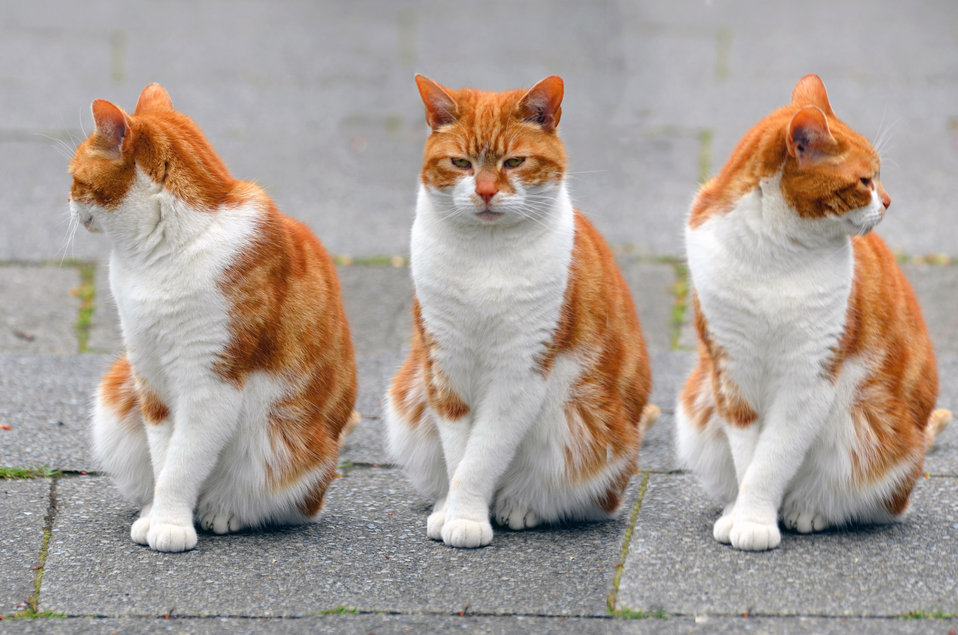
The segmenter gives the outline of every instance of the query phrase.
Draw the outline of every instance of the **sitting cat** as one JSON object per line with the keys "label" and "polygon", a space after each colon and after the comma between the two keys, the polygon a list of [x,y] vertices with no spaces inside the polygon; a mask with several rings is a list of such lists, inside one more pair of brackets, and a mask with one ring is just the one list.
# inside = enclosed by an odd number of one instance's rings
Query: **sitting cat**
{"label": "sitting cat", "polygon": [[270,523],[303,522],[318,515],[327,485],[335,475],[340,439],[351,416],[356,389],[353,352],[334,267],[323,247],[304,225],[279,213],[270,198],[253,183],[234,180],[191,118],[174,110],[166,90],[154,83],[143,91],[132,116],[103,99],[92,102],[96,131],[77,149],[69,170],[73,177],[69,207],[90,231],[102,231],[111,239],[110,282],[120,316],[126,353],[115,362],[98,387],[92,420],[93,454],[124,495],[143,507],[131,530],[131,539],[160,551],[185,551],[197,545],[193,514],[203,528],[220,534]]}
{"label": "sitting cat", "polygon": [[821,79],[809,74],[796,84],[790,104],[773,112],[745,135],[718,176],[704,185],[692,206],[685,234],[699,341],[699,362],[687,381],[677,409],[677,446],[680,459],[698,475],[707,491],[727,506],[714,526],[714,539],[742,550],[770,550],[780,544],[779,516],[786,527],[805,533],[852,522],[885,522],[902,514],[922,467],[925,450],[952,415],[944,410],[932,412],[938,392],[936,362],[916,298],[886,245],[872,232],[891,202],[879,179],[879,157],[868,141],[834,116]]}
{"label": "sitting cat", "polygon": [[[431,133],[427,138],[411,244],[411,267],[415,290],[415,327],[409,355],[391,383],[385,410],[389,449],[418,489],[436,503],[427,522],[427,536],[455,547],[479,547],[491,542],[490,505],[499,524],[518,530],[564,519],[602,519],[617,509],[635,468],[643,429],[640,423],[650,390],[649,362],[631,297],[605,242],[587,219],[573,209],[565,182],[566,156],[556,133],[564,84],[558,76],[547,77],[528,91],[496,93],[466,89],[452,91],[423,76],[416,76]],[[654,419],[653,406],[642,423]]]}

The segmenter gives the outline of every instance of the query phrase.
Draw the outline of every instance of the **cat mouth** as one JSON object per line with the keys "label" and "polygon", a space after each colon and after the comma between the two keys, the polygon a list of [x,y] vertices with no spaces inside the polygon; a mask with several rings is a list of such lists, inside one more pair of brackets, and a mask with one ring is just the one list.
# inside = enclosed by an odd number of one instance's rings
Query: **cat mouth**
{"label": "cat mouth", "polygon": [[476,216],[484,221],[491,222],[497,220],[503,216],[505,212],[498,212],[491,210],[487,209],[482,211],[476,212]]}

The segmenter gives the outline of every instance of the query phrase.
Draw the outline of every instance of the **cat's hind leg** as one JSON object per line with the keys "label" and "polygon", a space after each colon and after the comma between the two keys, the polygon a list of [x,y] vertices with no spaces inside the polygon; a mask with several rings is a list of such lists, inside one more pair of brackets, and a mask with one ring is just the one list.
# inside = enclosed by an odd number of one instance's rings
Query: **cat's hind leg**
{"label": "cat's hind leg", "polygon": [[675,442],[678,460],[682,467],[690,470],[697,476],[708,495],[723,504],[723,512],[713,527],[713,536],[717,541],[729,544],[732,524],[732,513],[738,490],[738,481],[732,453],[722,420],[717,414],[710,383],[692,373],[676,408]]}
{"label": "cat's hind leg", "polygon": [[147,436],[136,395],[135,381],[129,364],[125,356],[115,361],[101,382],[95,398],[91,421],[92,451],[94,458],[100,469],[107,473],[123,496],[141,508],[140,516],[131,529],[131,538],[142,545],[146,543],[154,484],[154,476]]}
{"label": "cat's hind leg", "polygon": [[418,492],[433,502],[433,508],[427,520],[427,536],[434,540],[442,540],[442,529],[445,523],[448,474],[441,441],[433,416],[426,403],[425,388],[417,383],[399,388],[395,385],[385,401],[384,416],[386,427],[388,451],[395,462],[400,466]]}

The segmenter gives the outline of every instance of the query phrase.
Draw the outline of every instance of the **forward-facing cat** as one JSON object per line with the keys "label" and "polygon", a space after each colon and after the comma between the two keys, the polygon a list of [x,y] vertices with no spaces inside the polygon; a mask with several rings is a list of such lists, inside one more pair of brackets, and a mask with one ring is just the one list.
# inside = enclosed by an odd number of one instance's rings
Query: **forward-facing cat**
{"label": "forward-facing cat", "polygon": [[206,529],[220,534],[271,523],[303,522],[317,516],[328,484],[335,474],[340,441],[351,418],[356,389],[353,352],[335,270],[327,253],[305,225],[280,214],[269,197],[255,184],[234,179],[190,117],[174,110],[166,90],[153,83],[142,92],[132,116],[103,99],[92,102],[96,131],[77,149],[69,170],[73,176],[70,209],[90,231],[102,231],[111,239],[110,284],[119,311],[126,350],[100,382],[92,418],[93,454],[123,494],[143,508],[130,533],[133,540],[161,551],[184,551],[196,546],[194,518]]}
{"label": "forward-facing cat", "polygon": [[643,416],[650,388],[649,365],[638,319],[628,290],[603,239],[587,219],[573,209],[565,182],[566,155],[556,131],[563,92],[562,79],[551,75],[529,90],[498,93],[447,89],[426,77],[416,76],[431,132],[426,142],[411,244],[411,267],[415,290],[415,327],[409,356],[394,378],[387,398],[386,415],[389,449],[418,489],[436,503],[427,521],[427,536],[457,547],[479,547],[491,542],[490,505],[498,523],[516,530],[566,519],[602,519],[617,509],[636,465],[643,427],[654,419],[654,406]]}
{"label": "forward-facing cat", "polygon": [[935,356],[915,296],[886,245],[872,232],[891,202],[879,179],[879,157],[868,141],[835,117],[822,82],[816,75],[807,75],[794,87],[791,103],[761,120],[740,142],[720,173],[702,187],[691,209],[685,234],[699,340],[699,360],[680,397],[677,414],[677,443],[679,458],[700,477],[706,490],[726,506],[714,527],[714,539],[744,550],[772,549],[780,544],[779,517],[786,527],[805,533],[847,523],[889,521],[903,513],[922,467],[925,450],[952,416],[945,409],[932,413],[938,388]]}

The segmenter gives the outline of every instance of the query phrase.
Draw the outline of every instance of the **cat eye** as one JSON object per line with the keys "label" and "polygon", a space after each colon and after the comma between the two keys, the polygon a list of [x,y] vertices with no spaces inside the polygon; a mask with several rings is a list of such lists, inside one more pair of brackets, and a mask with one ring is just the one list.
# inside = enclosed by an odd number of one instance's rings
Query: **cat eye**
{"label": "cat eye", "polygon": [[471,162],[463,158],[453,157],[451,161],[453,165],[461,169],[469,169],[471,166]]}
{"label": "cat eye", "polygon": [[504,166],[508,168],[515,168],[522,164],[525,160],[525,157],[513,157],[504,161]]}
{"label": "cat eye", "polygon": [[867,177],[862,177],[860,180],[863,186],[870,187],[872,179]]}

